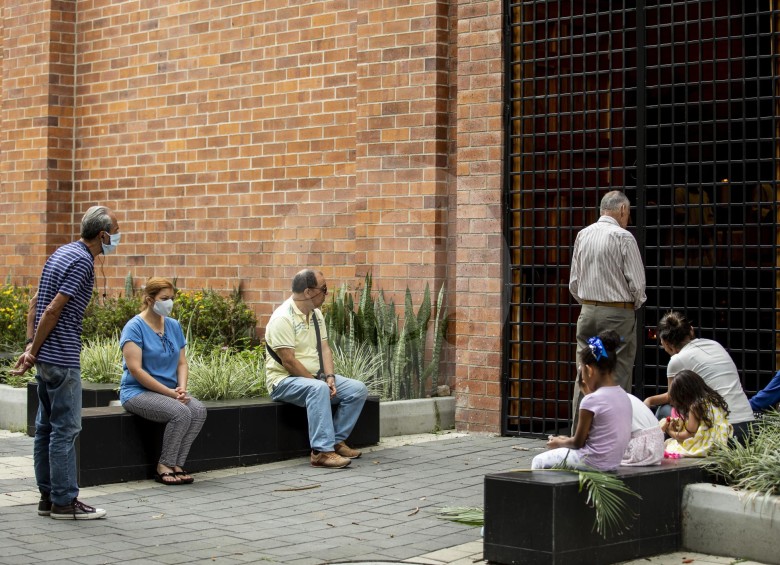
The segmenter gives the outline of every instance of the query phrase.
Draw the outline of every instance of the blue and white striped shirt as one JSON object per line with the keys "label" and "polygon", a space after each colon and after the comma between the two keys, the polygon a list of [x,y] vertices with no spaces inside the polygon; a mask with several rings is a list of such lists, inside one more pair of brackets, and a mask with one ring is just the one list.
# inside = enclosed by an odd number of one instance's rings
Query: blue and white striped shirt
{"label": "blue and white striped shirt", "polygon": [[35,324],[36,328],[46,308],[54,299],[58,293],[68,296],[69,300],[64,307],[57,323],[39,350],[37,356],[38,361],[66,367],[80,367],[80,360],[82,325],[85,310],[91,298],[94,281],[94,258],[85,243],[78,241],[60,247],[51,255],[44,266],[39,284]]}

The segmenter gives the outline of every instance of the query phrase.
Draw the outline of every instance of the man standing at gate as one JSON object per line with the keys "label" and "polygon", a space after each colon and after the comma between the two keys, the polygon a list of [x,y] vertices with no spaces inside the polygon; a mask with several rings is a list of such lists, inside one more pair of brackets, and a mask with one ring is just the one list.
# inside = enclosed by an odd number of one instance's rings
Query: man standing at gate
{"label": "man standing at gate", "polygon": [[[334,374],[333,356],[328,344],[324,317],[320,309],[328,292],[323,273],[305,268],[294,276],[292,283],[292,295],[274,311],[266,327],[266,385],[273,400],[287,402],[306,408],[311,452],[310,462],[313,467],[340,468],[348,466],[352,459],[360,457],[361,452],[347,446],[344,442],[353,430],[367,397],[367,389],[363,382]],[[334,415],[331,409],[332,404],[338,406]]]}
{"label": "man standing at gate", "polygon": [[[624,193],[616,190],[607,193],[601,200],[599,220],[579,232],[575,240],[570,271],[569,289],[572,295],[582,306],[577,323],[577,352],[587,347],[587,340],[606,330],[614,330],[621,336],[622,346],[617,349],[616,380],[627,392],[631,392],[633,368],[637,346],[635,313],[646,300],[646,282],[644,268],[637,243],[632,234],[625,229],[630,220],[630,202]],[[574,387],[572,414],[574,432],[582,394],[576,379]]]}

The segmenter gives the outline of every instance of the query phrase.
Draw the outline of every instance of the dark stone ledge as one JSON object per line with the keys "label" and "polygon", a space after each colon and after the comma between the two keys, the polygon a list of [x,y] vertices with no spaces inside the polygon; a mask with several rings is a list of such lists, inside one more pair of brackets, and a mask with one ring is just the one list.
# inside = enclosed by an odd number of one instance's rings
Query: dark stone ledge
{"label": "dark stone ledge", "polygon": [[[208,410],[208,416],[203,428],[192,447],[186,465],[187,470],[195,472],[278,461],[306,455],[310,452],[306,412],[304,408],[263,398],[226,401],[204,402]],[[82,430],[77,441],[77,461],[80,487],[152,478],[160,453],[164,424],[148,421],[127,412],[121,406],[82,408]],[[369,397],[347,443],[357,447],[373,445],[379,442],[379,397]]]}
{"label": "dark stone ledge", "polygon": [[604,538],[594,530],[595,510],[586,505],[586,492],[579,492],[578,476],[574,473],[546,471],[505,473],[486,475],[484,497],[485,506],[484,560],[501,564],[546,565],[579,565],[583,563],[615,563],[680,550],[682,541],[681,510],[683,490],[686,485],[704,481],[704,472],[700,467],[700,461],[682,459],[678,460],[664,460],[662,466],[621,468],[616,474],[625,484],[643,498],[626,497],[629,507],[637,516],[636,520],[628,522],[626,531]]}

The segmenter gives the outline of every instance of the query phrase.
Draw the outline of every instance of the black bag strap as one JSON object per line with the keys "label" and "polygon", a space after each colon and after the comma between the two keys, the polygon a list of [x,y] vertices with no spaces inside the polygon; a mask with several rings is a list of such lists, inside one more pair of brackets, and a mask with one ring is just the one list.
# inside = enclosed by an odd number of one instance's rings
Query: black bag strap
{"label": "black bag strap", "polygon": [[266,342],[266,351],[278,364],[283,366],[282,362],[278,355],[276,353]]}
{"label": "black bag strap", "polygon": [[312,313],[316,336],[316,343],[319,360],[319,370],[316,376],[318,379],[325,375],[321,342],[321,337],[319,325],[317,316],[315,310]]}
{"label": "black bag strap", "polygon": [[[318,320],[316,313],[312,311],[313,320],[316,336],[316,343],[318,354],[320,367],[316,376],[318,378],[325,373],[324,368],[323,358],[321,342],[321,337]],[[266,343],[266,351],[278,364],[283,366],[283,363],[277,353]]]}

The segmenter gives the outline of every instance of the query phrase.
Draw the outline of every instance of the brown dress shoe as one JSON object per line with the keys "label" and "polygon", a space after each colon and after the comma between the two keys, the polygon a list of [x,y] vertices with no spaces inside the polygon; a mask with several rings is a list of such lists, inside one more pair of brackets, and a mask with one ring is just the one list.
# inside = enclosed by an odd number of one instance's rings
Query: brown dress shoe
{"label": "brown dress shoe", "polygon": [[362,453],[361,451],[348,447],[344,442],[340,442],[334,446],[335,452],[342,457],[350,459],[355,459],[360,457]]}
{"label": "brown dress shoe", "polygon": [[336,469],[347,467],[351,463],[350,459],[341,456],[334,452],[322,452],[316,453],[312,452],[310,458],[311,466]]}

